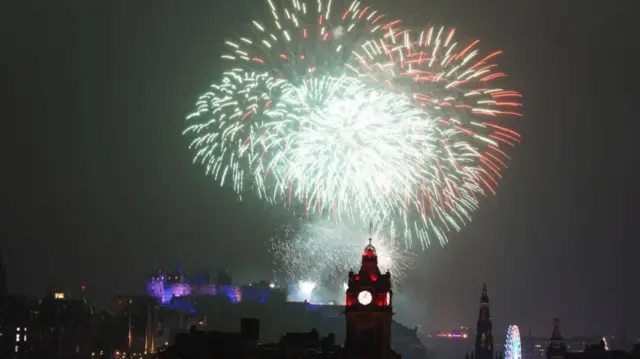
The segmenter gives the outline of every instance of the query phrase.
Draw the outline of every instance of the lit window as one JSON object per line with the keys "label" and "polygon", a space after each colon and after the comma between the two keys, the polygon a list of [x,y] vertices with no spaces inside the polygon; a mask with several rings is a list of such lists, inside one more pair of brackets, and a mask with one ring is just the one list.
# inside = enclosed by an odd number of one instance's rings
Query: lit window
{"label": "lit window", "polygon": [[19,342],[20,340],[20,334],[16,334],[16,342]]}
{"label": "lit window", "polygon": [[23,337],[23,341],[26,342],[27,341],[27,337],[26,333]]}
{"label": "lit window", "polygon": [[17,327],[16,330],[18,332],[20,332],[21,328],[19,327]]}
{"label": "lit window", "polygon": [[15,347],[15,351],[17,354],[19,347],[17,344]]}
{"label": "lit window", "polygon": [[25,334],[26,333],[28,328],[26,326],[24,329]]}

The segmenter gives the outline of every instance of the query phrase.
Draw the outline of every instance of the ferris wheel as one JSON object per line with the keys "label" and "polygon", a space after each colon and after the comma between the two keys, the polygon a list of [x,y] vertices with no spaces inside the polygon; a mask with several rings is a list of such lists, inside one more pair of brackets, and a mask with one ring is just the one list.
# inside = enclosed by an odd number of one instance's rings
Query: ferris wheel
{"label": "ferris wheel", "polygon": [[521,342],[520,333],[519,329],[517,325],[509,325],[506,336],[505,348],[504,359],[522,359],[522,349]]}

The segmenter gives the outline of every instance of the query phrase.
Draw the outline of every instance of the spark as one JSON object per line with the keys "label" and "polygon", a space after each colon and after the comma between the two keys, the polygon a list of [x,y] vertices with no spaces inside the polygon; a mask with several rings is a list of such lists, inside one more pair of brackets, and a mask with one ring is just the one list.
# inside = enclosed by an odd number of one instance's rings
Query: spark
{"label": "spark", "polygon": [[282,1],[268,0],[267,18],[250,22],[253,34],[225,42],[229,50],[221,56],[229,62],[229,70],[197,101],[196,111],[188,116],[185,134],[190,137],[194,159],[221,185],[231,187],[240,197],[252,193],[269,202],[285,205],[297,214],[351,223],[375,221],[385,233],[393,233],[404,240],[404,248],[411,249],[415,243],[424,249],[434,242],[445,245],[449,231],[459,231],[471,220],[483,197],[494,195],[510,157],[507,152],[521,141],[508,119],[519,116],[521,94],[504,88],[505,75],[495,64],[502,51],[482,54],[476,41],[466,45],[457,43],[454,29],[431,27],[421,31],[400,28],[402,22],[388,18],[357,0],[343,7],[340,1]]}

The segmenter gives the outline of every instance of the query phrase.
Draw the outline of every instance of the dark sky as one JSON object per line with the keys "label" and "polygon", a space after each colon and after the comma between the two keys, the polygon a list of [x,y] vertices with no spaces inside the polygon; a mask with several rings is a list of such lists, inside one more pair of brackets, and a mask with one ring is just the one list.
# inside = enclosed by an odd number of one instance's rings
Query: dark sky
{"label": "dark sky", "polygon": [[[196,97],[220,71],[219,47],[231,26],[242,27],[244,6],[221,6],[218,1],[5,1],[0,12],[2,55],[0,65],[2,137],[2,246],[8,267],[11,292],[42,294],[49,284],[63,289],[87,285],[99,306],[117,293],[140,293],[144,277],[156,267],[173,265],[181,252],[188,268],[229,267],[240,281],[270,276],[270,259],[263,248],[275,221],[256,204],[239,203],[229,189],[221,189],[190,162],[186,139],[181,137],[184,115],[191,110]],[[488,282],[496,328],[515,323],[540,335],[550,335],[553,316],[561,317],[566,334],[619,333],[625,327],[638,332],[640,292],[636,214],[640,211],[633,141],[639,127],[633,101],[638,80],[638,42],[623,39],[636,29],[631,1],[457,0],[453,1],[395,0],[393,14],[416,23],[445,23],[458,27],[458,35],[481,38],[484,50],[505,49],[500,65],[510,74],[510,84],[525,94],[525,118],[518,127],[524,138],[502,183],[498,196],[484,201],[473,222],[445,248],[433,248],[421,255],[404,291],[406,305],[395,310],[409,325],[415,316],[430,329],[475,324],[482,281]]]}

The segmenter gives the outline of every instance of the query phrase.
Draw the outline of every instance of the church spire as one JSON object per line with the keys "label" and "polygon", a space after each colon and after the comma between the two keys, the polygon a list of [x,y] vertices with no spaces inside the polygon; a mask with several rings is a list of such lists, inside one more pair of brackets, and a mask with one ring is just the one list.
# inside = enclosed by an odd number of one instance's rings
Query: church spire
{"label": "church spire", "polygon": [[483,285],[480,301],[479,317],[478,317],[476,334],[475,357],[477,359],[493,359],[494,355],[493,347],[492,326],[492,322],[490,313],[488,292],[486,282]]}
{"label": "church spire", "polygon": [[483,285],[483,287],[480,301],[481,305],[488,305],[489,303],[489,299],[487,291],[487,288],[486,281]]}

